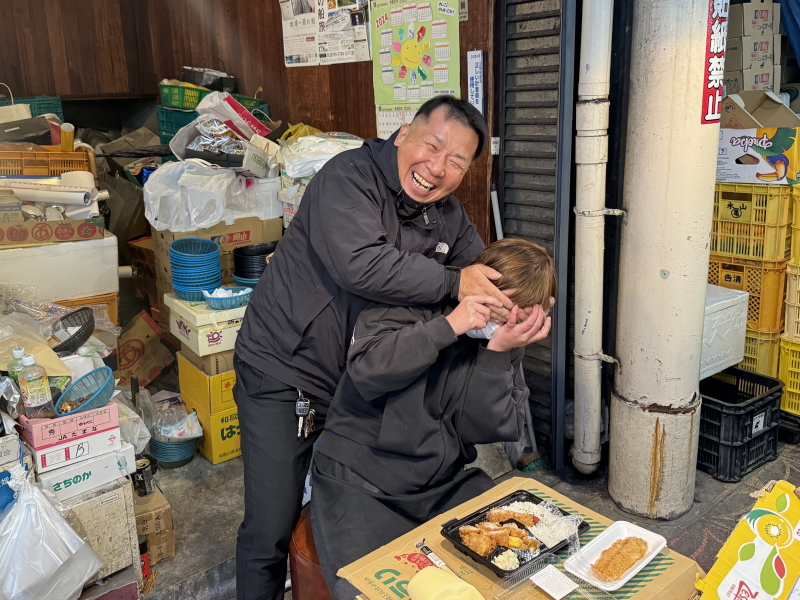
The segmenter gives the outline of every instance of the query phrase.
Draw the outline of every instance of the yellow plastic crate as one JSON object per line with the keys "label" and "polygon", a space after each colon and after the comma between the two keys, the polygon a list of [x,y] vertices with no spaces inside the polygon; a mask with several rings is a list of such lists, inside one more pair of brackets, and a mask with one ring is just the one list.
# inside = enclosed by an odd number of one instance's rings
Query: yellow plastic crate
{"label": "yellow plastic crate", "polygon": [[743,361],[737,365],[741,369],[771,377],[778,377],[779,357],[781,332],[765,332],[747,329],[745,341]]}
{"label": "yellow plastic crate", "polygon": [[786,261],[779,262],[750,260],[712,254],[709,263],[708,283],[732,289],[747,291],[749,293],[748,304],[747,328],[763,332],[780,332],[783,326],[784,308],[784,295],[786,280]]}
{"label": "yellow plastic crate", "polygon": [[780,344],[780,361],[779,378],[783,381],[785,385],[781,403],[781,410],[796,416],[800,416],[800,342],[791,341],[782,336]]}
{"label": "yellow plastic crate", "polygon": [[788,260],[792,254],[792,237],[793,207],[791,186],[716,183],[716,189],[711,240],[711,252],[716,254],[751,259],[770,261]]}

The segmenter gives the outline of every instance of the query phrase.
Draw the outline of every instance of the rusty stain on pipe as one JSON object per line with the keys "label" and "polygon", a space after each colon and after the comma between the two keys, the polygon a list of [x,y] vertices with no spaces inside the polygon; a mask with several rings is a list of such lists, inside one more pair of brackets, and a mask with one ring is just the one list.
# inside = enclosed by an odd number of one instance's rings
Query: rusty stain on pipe
{"label": "rusty stain on pipe", "polygon": [[652,515],[655,511],[655,505],[661,490],[661,484],[662,480],[665,456],[665,446],[664,442],[666,437],[665,427],[660,425],[660,419],[657,418],[654,426],[653,443],[651,453],[650,486],[650,492],[648,506],[648,513]]}

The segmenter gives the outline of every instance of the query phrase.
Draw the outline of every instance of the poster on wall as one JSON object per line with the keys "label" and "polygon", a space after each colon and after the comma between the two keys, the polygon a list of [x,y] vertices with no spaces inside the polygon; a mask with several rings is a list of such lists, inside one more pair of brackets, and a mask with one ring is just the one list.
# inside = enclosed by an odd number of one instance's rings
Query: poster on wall
{"label": "poster on wall", "polygon": [[367,0],[280,0],[281,12],[283,23],[284,63],[288,67],[323,65],[370,60],[370,53]]}
{"label": "poster on wall", "polygon": [[[373,80],[379,135],[386,132],[392,122],[397,122],[397,114],[402,113],[401,119],[405,120],[407,114],[435,95],[446,94],[460,96],[459,23],[459,0],[434,0],[423,2],[413,2],[401,0],[371,0],[369,17],[373,67]],[[407,107],[404,111],[391,110],[403,105]]]}

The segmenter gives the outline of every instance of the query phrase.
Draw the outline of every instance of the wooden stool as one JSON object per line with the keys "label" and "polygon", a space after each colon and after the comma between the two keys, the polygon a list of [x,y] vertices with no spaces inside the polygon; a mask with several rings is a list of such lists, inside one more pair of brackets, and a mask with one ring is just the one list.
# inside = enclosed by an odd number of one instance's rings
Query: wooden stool
{"label": "wooden stool", "polygon": [[293,531],[289,547],[290,574],[292,585],[292,600],[332,600],[329,590],[323,576],[313,538],[310,514],[310,503],[303,508],[298,524]]}

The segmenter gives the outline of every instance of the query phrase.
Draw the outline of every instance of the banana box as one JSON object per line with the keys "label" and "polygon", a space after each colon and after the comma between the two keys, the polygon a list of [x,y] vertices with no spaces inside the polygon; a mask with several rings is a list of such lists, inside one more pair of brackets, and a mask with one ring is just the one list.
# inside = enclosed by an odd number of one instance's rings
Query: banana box
{"label": "banana box", "polygon": [[771,185],[797,185],[800,181],[798,174],[800,170],[800,144],[797,140],[800,128],[782,128],[720,129],[716,180],[720,182]]}
{"label": "banana box", "polygon": [[758,500],[750,511],[738,524],[718,554],[716,562],[706,577],[696,585],[705,600],[787,600],[800,581],[800,489],[785,481],[778,481],[771,491]]}

